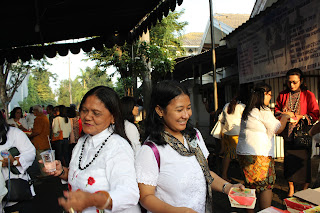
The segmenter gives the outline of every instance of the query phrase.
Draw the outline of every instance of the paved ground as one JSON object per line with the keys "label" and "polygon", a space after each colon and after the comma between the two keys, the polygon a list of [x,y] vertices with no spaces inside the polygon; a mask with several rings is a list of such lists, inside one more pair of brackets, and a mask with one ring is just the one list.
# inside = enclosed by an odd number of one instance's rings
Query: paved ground
{"label": "paved ground", "polygon": [[[49,213],[62,213],[63,211],[61,207],[59,207],[57,200],[58,197],[62,196],[62,190],[67,188],[63,186],[58,178],[49,177],[51,178],[45,178],[40,182],[35,183],[35,189],[37,194],[33,201],[35,209],[35,213],[40,213],[44,212]],[[272,205],[281,209],[285,209],[285,205],[283,201],[287,194],[288,188],[287,184],[283,176],[283,159],[276,159],[276,168],[277,178],[275,187],[273,191],[273,200]],[[213,196],[214,200],[214,212],[218,213],[239,212],[245,212],[245,210],[232,208],[230,206],[227,196],[221,193],[214,192]],[[236,161],[231,163],[229,171],[229,175],[234,182],[242,182],[243,178],[239,166]],[[216,158],[215,155],[210,155],[208,161],[209,159],[209,165],[212,170],[219,174],[221,161],[221,158]],[[313,159],[313,184],[316,179],[318,165],[320,161],[320,157],[318,157]],[[214,153],[213,146],[207,144],[209,149],[210,153]]]}

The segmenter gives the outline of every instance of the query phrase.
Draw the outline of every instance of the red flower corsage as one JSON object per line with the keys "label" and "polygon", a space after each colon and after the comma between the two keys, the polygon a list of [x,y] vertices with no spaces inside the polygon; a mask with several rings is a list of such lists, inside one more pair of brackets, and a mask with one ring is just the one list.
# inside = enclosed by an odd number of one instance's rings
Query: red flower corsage
{"label": "red flower corsage", "polygon": [[93,185],[95,183],[95,179],[93,177],[89,177],[88,180],[87,186],[88,185]]}

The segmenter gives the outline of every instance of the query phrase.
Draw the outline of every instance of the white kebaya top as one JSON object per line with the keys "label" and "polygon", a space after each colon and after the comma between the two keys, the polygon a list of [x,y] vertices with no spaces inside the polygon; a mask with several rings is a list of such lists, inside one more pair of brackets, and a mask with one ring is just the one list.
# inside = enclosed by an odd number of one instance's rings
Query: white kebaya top
{"label": "white kebaya top", "polygon": [[[25,129],[29,129],[28,126],[27,120],[25,118],[21,118],[20,117],[19,122]],[[10,118],[12,119],[8,119],[7,122],[9,125],[13,125],[17,128],[18,128],[18,124],[14,121],[14,118]]]}
{"label": "white kebaya top", "polygon": [[249,113],[247,120],[242,119],[238,143],[237,148],[237,154],[242,155],[255,155],[268,156],[275,157],[274,148],[274,135],[281,126],[280,120],[276,119],[272,112],[269,108],[257,110],[259,109],[255,108]]}
{"label": "white kebaya top", "polygon": [[225,124],[223,126],[222,133],[223,133],[227,135],[239,135],[240,130],[240,126],[242,114],[245,108],[245,105],[240,103],[237,103],[235,107],[234,113],[230,114],[227,113],[229,105],[229,103],[227,103],[224,107],[223,111],[222,112],[223,114],[221,122]]}
{"label": "white kebaya top", "polygon": [[[181,155],[167,144],[163,146],[156,145],[159,151],[160,157],[160,173],[159,170],[158,165],[152,150],[149,146],[143,145],[137,154],[135,163],[138,183],[142,183],[147,185],[156,186],[155,196],[161,200],[175,207],[188,207],[199,213],[205,213],[206,191],[206,181],[202,170],[195,156],[191,156],[189,157]],[[196,139],[203,153],[205,158],[207,158],[209,154],[200,132],[197,130],[200,140]],[[185,148],[189,149],[186,141],[184,141]]]}
{"label": "white kebaya top", "polygon": [[[106,191],[111,195],[113,207],[111,211],[106,209],[105,212],[122,212],[139,213],[141,208],[137,205],[139,198],[139,191],[136,179],[134,164],[134,156],[133,151],[128,142],[117,134],[113,134],[107,141],[91,165],[84,170],[79,170],[79,158],[84,141],[86,140],[82,156],[81,164],[81,168],[84,168],[92,160],[103,143],[113,131],[111,127],[94,136],[86,135],[80,138],[73,151],[68,174],[68,181],[72,191],[76,191],[78,189],[92,193],[99,191]],[[90,207],[82,211],[84,213],[96,213],[97,211],[96,207]]]}
{"label": "white kebaya top", "polygon": [[[7,140],[5,144],[1,145],[0,146],[0,151],[4,150],[8,150],[13,147],[15,147],[19,150],[20,154],[21,155],[18,155],[21,166],[16,166],[17,170],[18,169],[21,174],[19,175],[14,174],[10,171],[10,179],[20,178],[26,180],[32,180],[29,176],[26,172],[26,171],[32,164],[34,160],[36,155],[36,151],[35,148],[25,133],[19,129],[14,127],[9,127],[9,131],[7,133]],[[7,167],[2,167],[1,171],[3,176],[5,180],[9,180],[9,171]],[[30,187],[33,197],[35,194],[33,186],[33,185],[31,185]],[[10,206],[15,204],[18,202],[10,202],[5,206]],[[6,202],[4,201],[1,203],[3,204]],[[4,159],[1,157],[0,155],[0,159]],[[0,206],[1,208],[2,210],[2,206]],[[2,141],[1,138],[0,141]]]}

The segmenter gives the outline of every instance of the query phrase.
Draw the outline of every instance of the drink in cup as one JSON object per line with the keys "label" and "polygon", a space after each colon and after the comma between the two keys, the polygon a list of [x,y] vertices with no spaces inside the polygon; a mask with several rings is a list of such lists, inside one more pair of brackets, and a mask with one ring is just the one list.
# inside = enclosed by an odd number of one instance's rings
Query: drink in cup
{"label": "drink in cup", "polygon": [[56,170],[55,158],[55,154],[54,150],[49,150],[45,151],[41,153],[40,154],[42,158],[45,168],[50,172],[52,172]]}

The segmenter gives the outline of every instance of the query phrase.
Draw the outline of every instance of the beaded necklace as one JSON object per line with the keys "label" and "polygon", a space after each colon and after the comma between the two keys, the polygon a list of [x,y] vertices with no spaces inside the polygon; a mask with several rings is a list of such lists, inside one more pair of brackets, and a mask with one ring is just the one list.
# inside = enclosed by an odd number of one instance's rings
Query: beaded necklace
{"label": "beaded necklace", "polygon": [[85,140],[82,146],[82,148],[79,158],[79,164],[78,168],[81,170],[84,170],[89,167],[98,156],[101,150],[106,143],[107,141],[111,136],[112,134],[113,136],[113,131],[101,145],[99,149],[96,153],[91,161],[82,168],[81,169],[81,164],[83,152],[86,141],[87,141],[88,137]]}
{"label": "beaded necklace", "polygon": [[300,93],[302,92],[299,92],[298,97],[295,103],[295,106],[293,107],[292,99],[291,95],[291,91],[289,94],[289,100],[290,110],[291,108],[292,112],[296,112],[298,103],[299,103],[300,97]]}

